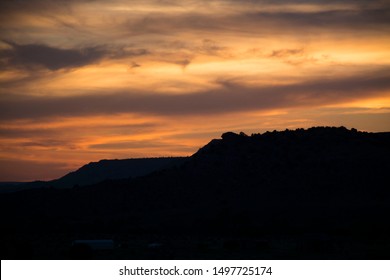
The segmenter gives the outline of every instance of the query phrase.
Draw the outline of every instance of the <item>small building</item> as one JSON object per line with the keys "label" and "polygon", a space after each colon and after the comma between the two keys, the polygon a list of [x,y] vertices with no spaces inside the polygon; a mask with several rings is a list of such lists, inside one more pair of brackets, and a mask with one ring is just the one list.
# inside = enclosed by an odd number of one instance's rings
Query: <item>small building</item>
{"label": "small building", "polygon": [[86,246],[93,250],[113,250],[115,246],[114,241],[111,239],[102,239],[100,240],[74,240],[72,244],[73,247],[82,246]]}

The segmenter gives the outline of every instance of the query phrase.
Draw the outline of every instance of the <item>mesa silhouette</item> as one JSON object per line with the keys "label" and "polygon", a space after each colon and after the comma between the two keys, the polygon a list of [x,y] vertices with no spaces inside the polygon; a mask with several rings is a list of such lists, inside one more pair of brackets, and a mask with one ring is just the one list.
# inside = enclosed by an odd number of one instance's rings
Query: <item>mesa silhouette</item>
{"label": "mesa silhouette", "polygon": [[[342,127],[314,127],[316,128],[268,132],[249,136],[230,132],[222,134],[222,139],[214,139],[192,156],[173,166],[158,170],[142,177],[105,181],[94,185],[65,189],[47,188],[22,191],[0,195],[2,226],[3,258],[52,258],[155,259],[390,259],[390,229],[388,219],[390,207],[390,191],[388,185],[390,181],[390,133],[368,133]],[[107,251],[84,250],[84,255],[72,247],[72,241],[80,239],[108,239],[115,243],[115,248]]]}

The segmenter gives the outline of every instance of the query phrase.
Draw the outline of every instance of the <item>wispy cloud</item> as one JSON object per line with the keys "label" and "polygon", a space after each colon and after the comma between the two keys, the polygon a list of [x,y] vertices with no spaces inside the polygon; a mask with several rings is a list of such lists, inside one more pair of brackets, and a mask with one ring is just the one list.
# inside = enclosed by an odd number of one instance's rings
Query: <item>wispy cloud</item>
{"label": "wispy cloud", "polygon": [[[0,2],[0,179],[9,178],[7,172],[21,162],[21,178],[30,178],[29,163],[34,162],[51,174],[43,178],[53,178],[60,170],[70,170],[86,162],[107,158],[190,154],[210,139],[227,130],[257,132],[266,129],[279,129],[317,125],[343,125],[375,131],[389,129],[388,112],[382,109],[390,107],[390,2],[386,0],[373,1],[363,0],[294,0],[217,0],[213,1],[145,0],[124,1],[80,0],[16,0]],[[61,161],[69,164],[56,166]]]}
{"label": "wispy cloud", "polygon": [[52,71],[63,69],[69,69],[97,63],[103,59],[108,57],[112,59],[116,59],[140,56],[148,54],[150,52],[145,49],[128,49],[118,48],[112,49],[101,46],[83,48],[67,49],[57,48],[40,44],[31,44],[21,45],[13,42],[3,41],[10,46],[10,48],[1,50],[0,55],[1,66],[4,68],[8,68],[17,67],[32,70],[42,67]]}
{"label": "wispy cloud", "polygon": [[96,62],[102,59],[106,55],[104,50],[100,49],[97,47],[92,47],[81,49],[61,49],[43,45],[33,44],[21,45],[11,42],[7,42],[11,47],[11,49],[2,50],[0,54],[0,59],[5,61],[7,67],[11,66],[31,68],[43,67],[53,71],[57,69],[78,67]]}
{"label": "wispy cloud", "polygon": [[101,93],[94,95],[55,97],[38,97],[9,95],[0,98],[0,115],[3,120],[30,118],[45,118],[59,116],[82,116],[127,113],[140,113],[154,115],[208,115],[247,111],[262,110],[276,108],[315,106],[334,104],[364,98],[379,96],[390,89],[390,78],[387,67],[380,72],[366,73],[362,75],[343,78],[312,80],[296,84],[276,86],[250,87],[229,82],[219,89],[182,95],[162,94],[154,94],[138,92]]}

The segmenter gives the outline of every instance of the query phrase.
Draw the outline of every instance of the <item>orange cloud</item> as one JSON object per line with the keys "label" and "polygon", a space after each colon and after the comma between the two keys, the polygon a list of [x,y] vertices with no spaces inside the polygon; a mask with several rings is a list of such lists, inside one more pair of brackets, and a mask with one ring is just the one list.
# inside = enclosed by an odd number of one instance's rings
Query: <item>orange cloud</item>
{"label": "orange cloud", "polygon": [[[390,23],[388,19],[389,4],[385,1],[316,1],[237,1],[229,0],[207,1],[132,1],[131,5],[126,1],[31,1],[2,1],[0,8],[0,180],[32,180],[36,171],[36,179],[50,179],[88,162],[106,158],[119,158],[178,155],[190,155],[210,140],[229,130],[250,133],[268,130],[326,125],[344,126],[371,131],[389,130],[390,70]],[[30,163],[37,163],[34,172],[27,170]],[[21,167],[18,174],[12,170],[19,162]]]}

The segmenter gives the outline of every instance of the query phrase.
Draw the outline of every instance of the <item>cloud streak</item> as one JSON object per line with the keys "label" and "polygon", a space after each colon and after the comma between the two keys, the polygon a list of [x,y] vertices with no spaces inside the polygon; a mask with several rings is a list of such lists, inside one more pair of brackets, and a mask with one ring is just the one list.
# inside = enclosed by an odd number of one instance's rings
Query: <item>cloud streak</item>
{"label": "cloud streak", "polygon": [[225,14],[207,14],[194,12],[183,14],[173,15],[155,14],[139,19],[133,19],[126,22],[121,28],[127,28],[128,34],[137,35],[145,34],[166,35],[187,32],[209,32],[253,34],[256,35],[284,34],[299,35],[295,32],[305,30],[305,34],[300,34],[302,36],[323,30],[370,31],[385,31],[390,29],[390,7],[375,9],[350,9],[318,11],[269,11],[243,11],[239,13]]}
{"label": "cloud streak", "polygon": [[7,68],[14,67],[19,67],[29,69],[31,70],[42,67],[52,71],[63,69],[68,69],[80,67],[91,64],[97,63],[103,59],[109,57],[113,59],[118,59],[128,57],[133,57],[145,55],[149,53],[149,51],[144,49],[131,49],[127,50],[119,49],[114,50],[100,46],[101,47],[92,47],[72,49],[62,49],[40,44],[31,44],[21,45],[13,42],[3,41],[11,47],[10,49],[0,50],[0,59],[3,63],[3,67]]}
{"label": "cloud streak", "polygon": [[7,65],[17,66],[30,68],[39,67],[43,67],[53,71],[65,68],[70,68],[79,67],[99,61],[106,55],[104,51],[96,47],[92,47],[83,49],[62,49],[36,44],[19,45],[11,42],[7,42],[12,48],[7,50],[3,50],[0,54],[0,58],[6,61]]}
{"label": "cloud streak", "polygon": [[89,95],[62,97],[35,97],[10,95],[1,97],[0,102],[1,120],[58,117],[81,116],[129,113],[137,113],[155,115],[207,115],[220,114],[244,111],[251,111],[281,108],[313,106],[332,104],[377,96],[390,89],[390,75],[386,74],[389,69],[384,69],[381,74],[375,73],[371,76],[367,74],[345,78],[313,80],[291,85],[251,87],[234,84],[229,82],[220,89],[181,95],[122,92],[114,94],[107,94],[101,93],[94,95]]}
{"label": "cloud streak", "polygon": [[[390,107],[390,2],[385,0],[372,1],[364,0],[295,0],[217,0],[213,1],[173,0],[80,0],[61,1],[57,0],[0,0],[0,175],[0,179],[13,179],[6,174],[21,162],[20,178],[30,178],[29,163],[36,163],[48,173],[41,178],[54,178],[59,170],[53,163],[68,162],[63,168],[69,171],[89,161],[104,158],[115,158],[172,155],[189,155],[208,141],[226,131],[248,132],[322,125],[349,126],[372,131],[390,129],[387,110],[377,109]],[[15,171],[12,176],[18,181]]]}

